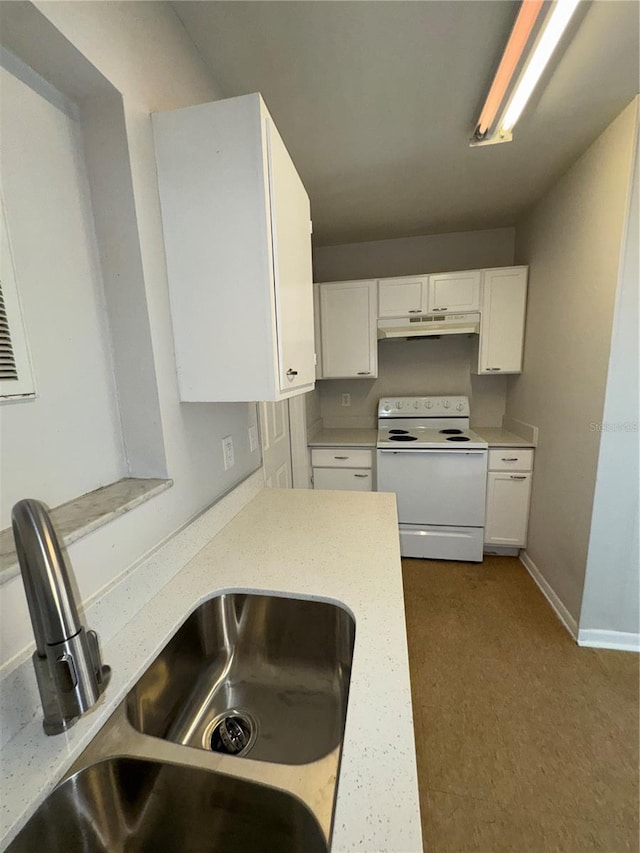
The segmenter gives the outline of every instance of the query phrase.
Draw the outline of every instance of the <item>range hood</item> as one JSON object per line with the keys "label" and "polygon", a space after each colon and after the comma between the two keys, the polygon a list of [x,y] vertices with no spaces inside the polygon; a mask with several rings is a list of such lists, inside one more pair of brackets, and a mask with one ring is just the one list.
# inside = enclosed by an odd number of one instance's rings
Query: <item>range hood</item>
{"label": "range hood", "polygon": [[378,321],[378,331],[377,335],[379,340],[399,338],[409,338],[437,336],[459,334],[474,334],[479,333],[480,317],[479,313],[465,313],[461,314],[426,315],[419,317],[408,317],[392,319],[383,319]]}

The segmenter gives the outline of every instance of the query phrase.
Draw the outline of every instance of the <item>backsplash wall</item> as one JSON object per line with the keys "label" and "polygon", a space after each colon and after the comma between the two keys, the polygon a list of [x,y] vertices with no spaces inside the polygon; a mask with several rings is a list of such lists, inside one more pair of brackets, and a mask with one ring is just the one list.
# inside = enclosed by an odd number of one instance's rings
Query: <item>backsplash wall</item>
{"label": "backsplash wall", "polygon": [[[472,427],[500,427],[505,409],[506,389],[506,376],[474,376],[470,372],[472,341],[467,335],[439,339],[388,340],[378,343],[379,370],[377,379],[320,380],[315,386],[319,393],[321,417],[325,428],[372,428],[376,426],[378,399],[387,396],[465,395],[470,397]],[[344,393],[351,394],[350,407],[342,407],[341,400]]]}

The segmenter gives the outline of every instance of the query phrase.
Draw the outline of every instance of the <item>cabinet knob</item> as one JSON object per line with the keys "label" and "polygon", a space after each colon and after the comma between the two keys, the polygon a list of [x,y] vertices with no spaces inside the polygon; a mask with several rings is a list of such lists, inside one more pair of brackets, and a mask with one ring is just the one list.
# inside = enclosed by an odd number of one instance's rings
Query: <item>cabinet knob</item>
{"label": "cabinet knob", "polygon": [[292,377],[296,376],[298,375],[298,371],[294,370],[290,368],[290,369],[287,370],[286,375]]}

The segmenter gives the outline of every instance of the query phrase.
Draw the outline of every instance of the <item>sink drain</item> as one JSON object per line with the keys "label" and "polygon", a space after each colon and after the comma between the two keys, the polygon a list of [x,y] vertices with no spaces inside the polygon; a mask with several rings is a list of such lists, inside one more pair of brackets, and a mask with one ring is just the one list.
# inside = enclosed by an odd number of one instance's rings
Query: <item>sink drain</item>
{"label": "sink drain", "polygon": [[233,710],[217,717],[207,728],[204,739],[204,746],[215,752],[231,755],[240,756],[246,754],[255,741],[256,731],[255,721],[247,714]]}

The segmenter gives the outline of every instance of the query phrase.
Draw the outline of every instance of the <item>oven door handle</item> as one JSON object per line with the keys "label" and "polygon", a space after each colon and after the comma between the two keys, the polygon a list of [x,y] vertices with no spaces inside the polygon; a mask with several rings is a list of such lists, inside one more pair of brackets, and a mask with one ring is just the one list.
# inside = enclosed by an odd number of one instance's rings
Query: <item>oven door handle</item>
{"label": "oven door handle", "polygon": [[422,455],[427,454],[438,454],[436,455],[452,454],[456,456],[461,455],[482,455],[488,452],[484,449],[454,449],[438,449],[434,448],[412,449],[407,449],[399,450],[388,448],[377,448],[378,453],[387,454],[418,454]]}

